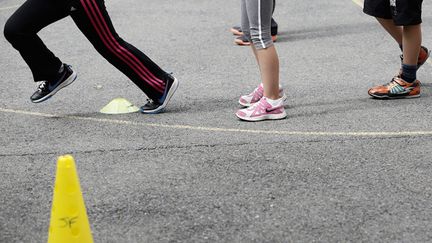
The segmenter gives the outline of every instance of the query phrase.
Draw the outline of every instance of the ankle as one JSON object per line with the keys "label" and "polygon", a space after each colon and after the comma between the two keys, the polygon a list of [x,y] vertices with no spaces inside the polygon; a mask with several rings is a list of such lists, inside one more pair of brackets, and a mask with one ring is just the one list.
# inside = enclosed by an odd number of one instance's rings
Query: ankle
{"label": "ankle", "polygon": [[403,64],[402,67],[402,73],[401,78],[405,81],[411,83],[415,81],[417,77],[416,76],[417,69],[417,65],[411,65]]}
{"label": "ankle", "polygon": [[278,95],[280,94],[276,95],[263,96],[269,100],[278,100],[282,98]]}
{"label": "ankle", "polygon": [[283,106],[283,99],[281,98],[277,98],[273,99],[268,97],[265,97],[268,103],[272,105],[273,107],[278,106]]}

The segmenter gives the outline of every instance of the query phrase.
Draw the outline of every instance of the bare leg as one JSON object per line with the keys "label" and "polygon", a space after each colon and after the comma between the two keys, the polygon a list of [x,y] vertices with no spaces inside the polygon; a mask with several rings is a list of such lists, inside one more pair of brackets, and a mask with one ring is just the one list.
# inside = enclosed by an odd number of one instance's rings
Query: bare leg
{"label": "bare leg", "polygon": [[404,26],[403,29],[403,57],[404,55],[403,63],[407,65],[417,65],[418,60],[418,56],[420,51],[422,39],[421,25],[417,25],[409,26]]}
{"label": "bare leg", "polygon": [[400,26],[396,26],[393,21],[392,19],[388,19],[376,18],[378,21],[383,27],[396,41],[399,45],[402,45],[403,43],[403,28]]}
{"label": "bare leg", "polygon": [[264,88],[264,96],[270,99],[275,100],[280,98],[279,95],[279,59],[276,50],[274,46],[269,47],[269,48],[257,50],[252,44],[252,48],[257,60],[259,66]]}

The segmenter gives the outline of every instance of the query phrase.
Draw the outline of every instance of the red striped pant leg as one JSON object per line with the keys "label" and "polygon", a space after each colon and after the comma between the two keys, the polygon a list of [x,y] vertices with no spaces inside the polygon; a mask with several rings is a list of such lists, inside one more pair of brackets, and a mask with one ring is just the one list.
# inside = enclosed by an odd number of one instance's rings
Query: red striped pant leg
{"label": "red striped pant leg", "polygon": [[119,37],[114,28],[110,18],[106,10],[103,0],[80,0],[79,5],[75,6],[76,10],[71,13],[72,18],[78,27],[101,55],[108,61],[128,77],[149,97],[153,99],[157,99],[163,94],[167,77],[167,73],[164,71],[147,56],[139,50]]}

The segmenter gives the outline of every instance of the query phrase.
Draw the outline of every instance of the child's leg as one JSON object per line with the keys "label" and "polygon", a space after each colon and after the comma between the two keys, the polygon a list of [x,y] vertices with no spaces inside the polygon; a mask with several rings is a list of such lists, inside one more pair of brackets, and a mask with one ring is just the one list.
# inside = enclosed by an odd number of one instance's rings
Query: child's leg
{"label": "child's leg", "polygon": [[392,36],[399,45],[401,48],[403,44],[402,42],[403,38],[403,30],[401,26],[397,26],[395,25],[393,20],[391,19],[386,19],[377,17],[378,22],[382,25],[385,30]]}
{"label": "child's leg", "polygon": [[418,25],[406,26],[403,27],[403,57],[400,77],[405,81],[409,83],[414,83],[417,79],[417,74],[419,58],[419,53],[421,49],[422,36],[421,31],[421,26],[419,23]]}
{"label": "child's leg", "polygon": [[[393,22],[395,23],[393,27],[390,22],[384,21],[380,22],[399,44],[402,44],[403,54],[403,61],[401,71],[390,83],[373,87],[368,92],[372,97],[379,98],[411,98],[420,97],[420,83],[417,79],[416,74],[418,67],[422,65],[428,57],[427,48],[421,48],[421,16],[422,0],[394,0],[387,3],[383,0],[365,0],[365,12],[370,14],[374,13],[372,6],[378,2],[387,6]],[[396,26],[401,26],[401,33]],[[400,33],[402,36],[402,41],[400,41]],[[368,8],[366,7],[368,2]],[[374,17],[383,17],[377,16]]]}
{"label": "child's leg", "polygon": [[396,41],[402,47],[402,27],[396,26],[393,20],[392,15],[392,11],[389,0],[364,0],[364,6],[363,11],[367,14],[376,18],[383,27]]}
{"label": "child's leg", "polygon": [[252,45],[252,50],[253,48],[255,54],[258,61],[259,66],[262,80],[263,80],[264,92],[264,96],[271,99],[275,100],[280,98],[279,85],[279,59],[274,45],[273,45],[265,49],[256,50],[256,46]]}
{"label": "child's leg", "polygon": [[57,77],[59,69],[61,68],[62,62],[49,50],[38,36],[37,33],[46,26],[67,16],[68,12],[64,11],[49,0],[27,0],[8,20],[4,29],[4,34],[7,40],[12,44],[14,48],[18,50],[25,61],[31,69],[35,81],[49,80]]}
{"label": "child's leg", "polygon": [[132,80],[148,97],[154,100],[160,99],[163,95],[168,81],[172,83],[172,77],[163,70],[142,52],[119,37],[114,28],[105,7],[104,0],[81,0],[79,5],[75,6],[77,10],[71,13],[73,19],[79,28],[102,56],[113,65]]}
{"label": "child's leg", "polygon": [[[250,39],[249,41],[248,38],[243,35],[243,30],[245,29],[241,27],[243,26],[233,26],[230,31],[235,35],[239,36],[235,38],[234,43],[237,43],[235,44],[243,46],[247,46],[251,45]],[[278,25],[272,16],[271,21],[271,30],[272,40],[275,42],[277,39],[278,29]],[[273,0],[273,4],[272,15],[274,14],[275,8],[276,5],[275,0]]]}
{"label": "child's leg", "polygon": [[[401,48],[403,52],[403,64],[420,66],[426,61],[428,53],[426,48],[421,48],[422,37],[421,36],[421,25],[408,26],[404,27],[395,25],[394,21],[391,19],[376,18],[386,31],[391,35]],[[417,55],[412,55],[413,52],[414,54],[418,48]],[[411,38],[414,37],[414,39]]]}
{"label": "child's leg", "polygon": [[[400,57],[404,57],[403,63],[412,65],[415,56],[408,54],[409,58],[404,55],[417,49],[417,44],[421,42],[421,30],[420,26],[416,27],[411,27],[421,23],[421,10],[422,0],[398,0],[394,3],[390,4],[388,0],[365,0],[364,12],[375,17],[383,27],[396,41],[402,50],[404,49],[404,42],[413,42],[415,47],[406,47],[411,50],[406,50],[404,54]],[[419,67],[425,63],[429,55],[428,51],[426,47],[418,47],[419,50],[416,65]],[[411,36],[415,36],[416,40],[408,40]],[[404,37],[409,38],[404,41]]]}
{"label": "child's leg", "polygon": [[[247,19],[250,27],[248,32],[245,28],[247,36],[249,36],[253,44],[252,48],[257,60],[259,66],[264,87],[264,96],[271,99],[279,99],[279,59],[271,38],[271,19],[273,7],[273,1],[267,0],[243,0],[243,12],[247,12]],[[242,22],[246,21],[245,17],[241,17],[243,18]]]}
{"label": "child's leg", "polygon": [[[242,120],[251,121],[273,120],[286,118],[287,115],[284,109],[284,98],[280,97],[279,80],[279,59],[271,37],[271,19],[273,7],[273,0],[242,0],[242,26],[245,32],[245,36],[252,42],[252,49],[257,61],[260,70],[263,87],[259,86],[253,96],[251,100],[255,99],[255,94],[262,97],[250,107],[242,109],[237,111],[236,116]],[[241,96],[239,103],[245,104],[248,102],[242,102]]]}
{"label": "child's leg", "polygon": [[416,74],[418,67],[418,59],[421,48],[422,35],[421,32],[421,24],[422,20],[421,16],[422,10],[422,0],[398,0],[391,3],[392,15],[395,25],[402,26],[403,30],[403,56],[402,71],[401,78],[408,83],[412,83],[416,81]]}
{"label": "child's leg", "polygon": [[418,25],[406,26],[403,27],[403,64],[408,65],[417,66],[418,58],[421,46],[422,40],[421,26],[419,23]]}

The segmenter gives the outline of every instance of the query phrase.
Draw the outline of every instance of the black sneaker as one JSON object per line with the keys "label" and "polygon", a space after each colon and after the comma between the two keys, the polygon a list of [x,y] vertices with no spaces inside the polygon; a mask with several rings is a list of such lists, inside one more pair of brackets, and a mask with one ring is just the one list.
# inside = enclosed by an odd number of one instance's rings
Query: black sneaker
{"label": "black sneaker", "polygon": [[150,114],[156,114],[162,112],[163,110],[167,105],[173,95],[177,89],[179,84],[179,81],[174,77],[170,75],[169,75],[167,80],[166,83],[166,87],[163,96],[157,100],[148,99],[146,104],[140,108],[141,113]]}
{"label": "black sneaker", "polygon": [[30,98],[33,103],[39,103],[44,101],[50,98],[57,92],[61,89],[71,84],[76,79],[77,75],[77,73],[73,70],[72,69],[70,65],[64,64],[63,65],[64,69],[57,80],[46,81],[42,81],[39,86],[38,88]]}

